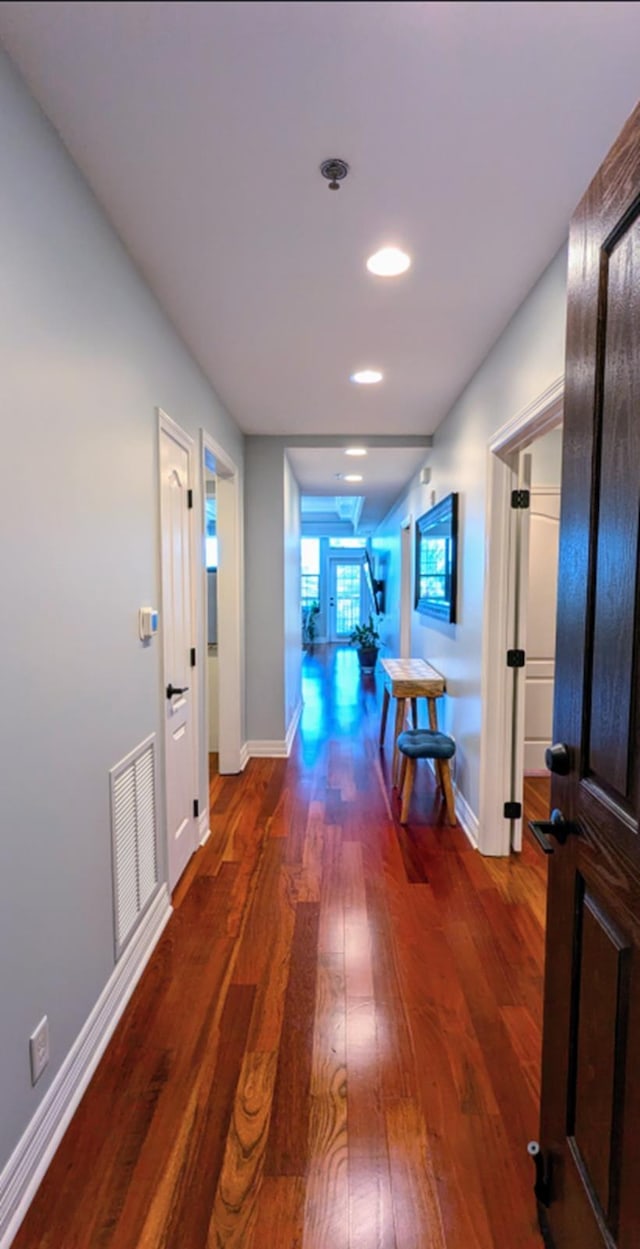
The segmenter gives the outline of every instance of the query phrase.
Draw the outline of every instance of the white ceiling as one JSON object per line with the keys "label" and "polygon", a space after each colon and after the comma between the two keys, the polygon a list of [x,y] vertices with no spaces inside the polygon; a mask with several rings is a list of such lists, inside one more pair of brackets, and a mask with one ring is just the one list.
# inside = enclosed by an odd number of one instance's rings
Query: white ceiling
{"label": "white ceiling", "polygon": [[[326,512],[336,517],[336,496],[364,496],[362,510],[358,512],[356,531],[360,534],[372,532],[383,519],[408,482],[429,457],[428,447],[394,448],[388,447],[369,447],[367,457],[354,458],[346,456],[342,447],[288,447],[287,453],[302,494],[306,496],[328,496]],[[347,483],[336,474],[362,474],[363,483]]]}
{"label": "white ceiling", "polygon": [[[0,35],[88,179],[148,280],[243,430],[262,433],[431,432],[563,240],[572,209],[637,99],[640,16],[639,3],[85,3],[0,3]],[[387,242],[402,243],[415,258],[409,275],[387,282],[369,276],[363,262],[374,249]],[[352,174],[339,192],[330,192],[317,171],[320,160],[336,155],[352,163]],[[378,365],[386,374],[382,386],[357,389],[346,380],[354,368]]]}

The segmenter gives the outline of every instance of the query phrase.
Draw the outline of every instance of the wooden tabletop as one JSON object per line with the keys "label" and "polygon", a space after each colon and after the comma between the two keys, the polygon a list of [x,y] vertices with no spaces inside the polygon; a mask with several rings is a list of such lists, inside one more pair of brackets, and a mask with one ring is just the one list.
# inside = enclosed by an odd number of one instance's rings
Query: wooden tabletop
{"label": "wooden tabletop", "polygon": [[380,660],[384,673],[385,684],[389,686],[392,697],[438,697],[446,691],[445,678],[423,659],[415,659],[389,658]]}

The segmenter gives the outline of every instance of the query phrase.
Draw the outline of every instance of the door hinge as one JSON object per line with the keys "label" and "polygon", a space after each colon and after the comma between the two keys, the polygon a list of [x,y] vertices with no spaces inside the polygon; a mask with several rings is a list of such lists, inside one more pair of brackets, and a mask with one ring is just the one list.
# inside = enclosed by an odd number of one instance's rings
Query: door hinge
{"label": "door hinge", "polygon": [[194,818],[198,818],[199,814],[199,799],[193,799],[193,814]]}
{"label": "door hinge", "polygon": [[188,509],[193,509],[193,491],[190,487],[187,492],[187,503]]}
{"label": "door hinge", "polygon": [[504,803],[503,811],[505,819],[519,819],[522,815],[522,808],[521,803],[514,801],[508,801]]}
{"label": "door hinge", "polygon": [[514,509],[528,509],[530,506],[530,491],[526,489],[513,489],[511,496],[511,507]]}
{"label": "door hinge", "polygon": [[196,664],[196,648],[192,647],[190,650],[190,664],[191,668],[195,668]]}
{"label": "door hinge", "polygon": [[521,668],[525,667],[526,657],[525,651],[521,649],[508,649],[506,656],[507,667],[512,668]]}

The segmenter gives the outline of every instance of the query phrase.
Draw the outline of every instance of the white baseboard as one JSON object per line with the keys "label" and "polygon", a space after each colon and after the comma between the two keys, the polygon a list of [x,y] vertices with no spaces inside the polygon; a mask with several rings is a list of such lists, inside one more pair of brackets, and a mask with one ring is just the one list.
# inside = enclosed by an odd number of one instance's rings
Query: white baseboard
{"label": "white baseboard", "polygon": [[209,813],[208,809],[200,815],[198,828],[199,844],[202,848],[207,841],[211,834],[211,830],[209,824]]}
{"label": "white baseboard", "polygon": [[285,740],[263,740],[257,739],[247,741],[248,758],[284,758],[288,757],[289,752],[287,748],[287,744]]}
{"label": "white baseboard", "polygon": [[285,741],[287,749],[287,758],[290,754],[299,724],[303,707],[302,700],[300,699],[293,713],[287,732]]}
{"label": "white baseboard", "polygon": [[251,740],[245,743],[249,758],[286,758],[290,755],[302,712],[302,700],[297,706],[292,717],[284,740],[270,739],[258,740]]}
{"label": "white baseboard", "polygon": [[8,1249],[24,1218],[31,1202],[131,996],[172,912],[167,888],[163,885],[111,975],[94,1008],[0,1176],[0,1249]]}
{"label": "white baseboard", "polygon": [[478,849],[479,823],[478,818],[467,802],[464,796],[456,785],[454,785],[455,802],[457,819],[471,844],[475,849]]}
{"label": "white baseboard", "polygon": [[249,743],[245,741],[242,745],[240,753],[240,771],[243,772],[250,758]]}

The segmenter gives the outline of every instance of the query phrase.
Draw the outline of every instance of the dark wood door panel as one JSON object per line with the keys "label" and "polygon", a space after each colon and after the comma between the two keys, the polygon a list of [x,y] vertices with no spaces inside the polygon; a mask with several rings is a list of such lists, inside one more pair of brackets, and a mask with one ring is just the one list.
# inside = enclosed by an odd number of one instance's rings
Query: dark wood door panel
{"label": "dark wood door panel", "polygon": [[615,1238],[618,1228],[620,1158],[622,1134],[627,1046],[631,945],[581,876],[576,883],[577,900],[574,945],[575,983],[573,997],[567,1118],[567,1132],[574,1161],[580,1172],[592,1204],[598,1207],[603,1221]]}
{"label": "dark wood door panel", "polygon": [[637,791],[633,766],[635,738],[633,685],[635,654],[639,521],[638,500],[640,492],[640,317],[640,220],[627,216],[624,232],[618,232],[611,247],[603,247],[599,320],[602,327],[596,383],[601,396],[601,407],[598,463],[599,487],[596,493],[597,526],[592,536],[596,549],[593,597],[594,611],[591,663],[591,696],[589,770],[622,801],[629,800],[634,811]]}
{"label": "dark wood door panel", "polygon": [[553,776],[552,806],[561,810],[570,826],[568,837],[554,849],[549,872],[541,1122],[541,1144],[547,1156],[550,1205],[542,1214],[556,1249],[640,1249],[640,1077],[636,1056],[640,1047],[639,965],[640,937],[640,755],[638,697],[640,646],[639,580],[640,548],[640,111],[638,107],[574,214],[570,233],[565,407],[554,736],[568,747],[571,766],[567,777]]}

